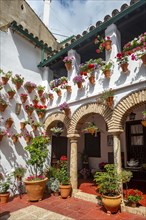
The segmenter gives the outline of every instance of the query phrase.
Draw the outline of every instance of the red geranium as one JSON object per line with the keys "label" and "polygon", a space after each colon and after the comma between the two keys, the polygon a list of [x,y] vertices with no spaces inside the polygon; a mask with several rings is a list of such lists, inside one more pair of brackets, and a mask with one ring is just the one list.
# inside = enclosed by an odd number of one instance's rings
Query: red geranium
{"label": "red geranium", "polygon": [[67,157],[64,155],[63,155],[60,157],[60,161],[67,161]]}

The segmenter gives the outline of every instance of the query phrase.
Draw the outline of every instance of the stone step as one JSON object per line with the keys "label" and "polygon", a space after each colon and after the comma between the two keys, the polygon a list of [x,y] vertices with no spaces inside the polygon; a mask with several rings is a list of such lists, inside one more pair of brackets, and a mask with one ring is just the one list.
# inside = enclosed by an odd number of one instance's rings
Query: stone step
{"label": "stone step", "polygon": [[79,191],[73,193],[73,197],[87,201],[92,202],[97,204],[98,203],[99,205],[100,201],[100,199],[96,196],[98,195],[95,195],[83,192],[79,190]]}

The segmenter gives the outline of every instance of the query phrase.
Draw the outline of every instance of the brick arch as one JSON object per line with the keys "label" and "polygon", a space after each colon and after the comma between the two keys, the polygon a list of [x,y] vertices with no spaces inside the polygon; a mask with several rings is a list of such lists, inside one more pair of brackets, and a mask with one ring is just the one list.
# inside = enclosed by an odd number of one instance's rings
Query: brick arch
{"label": "brick arch", "polygon": [[83,105],[76,110],[71,119],[70,125],[69,129],[68,134],[74,134],[78,133],[78,128],[82,125],[83,117],[84,119],[87,115],[94,114],[98,114],[102,116],[106,122],[109,128],[110,122],[112,115],[113,109],[112,111],[109,107],[102,105],[97,105],[97,103],[89,103],[84,105]]}
{"label": "brick arch", "polygon": [[130,113],[132,111],[133,107],[137,107],[143,105],[145,102],[146,104],[146,90],[142,89],[144,90],[138,90],[140,91],[133,92],[127,96],[125,97],[118,103],[113,112],[112,118],[112,122],[110,126],[109,127],[109,131],[112,132],[120,130],[118,131],[123,131],[125,121],[127,117]]}
{"label": "brick arch", "polygon": [[53,113],[47,117],[47,120],[46,118],[44,125],[45,123],[45,130],[47,130],[47,128],[51,126],[52,123],[56,121],[60,121],[64,123],[64,125],[66,128],[68,130],[70,122],[70,119],[67,117],[66,117],[64,113],[56,112],[57,113]]}

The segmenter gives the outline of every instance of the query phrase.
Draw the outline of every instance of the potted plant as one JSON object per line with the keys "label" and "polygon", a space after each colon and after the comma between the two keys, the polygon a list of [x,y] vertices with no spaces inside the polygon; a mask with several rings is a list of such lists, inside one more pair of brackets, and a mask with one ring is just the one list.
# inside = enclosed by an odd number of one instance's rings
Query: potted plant
{"label": "potted plant", "polygon": [[67,57],[64,57],[63,61],[65,64],[65,66],[68,72],[69,71],[72,69],[72,65],[73,57],[70,57],[66,56]]}
{"label": "potted plant", "polygon": [[[28,164],[31,165],[34,171],[31,176],[30,176],[24,181],[26,188],[27,193],[29,201],[35,201],[42,200],[45,188],[46,182],[49,180],[43,174],[43,170],[44,164],[48,156],[48,150],[47,146],[49,142],[49,138],[44,136],[38,136],[34,138],[33,137],[32,143],[24,148],[29,152],[29,155]],[[37,191],[36,189],[37,187]]]}
{"label": "potted plant", "polygon": [[11,135],[11,139],[12,139],[14,144],[19,140],[17,139],[23,135],[20,133],[21,134],[17,133],[17,134],[13,134]]}
{"label": "potted plant", "polygon": [[36,95],[35,95],[32,101],[34,105],[37,105],[39,101],[39,97]]}
{"label": "potted plant", "polygon": [[20,98],[23,104],[24,103],[25,103],[28,97],[28,94],[24,93],[22,93],[20,94]]}
{"label": "potted plant", "polygon": [[16,74],[13,78],[12,76],[12,83],[15,84],[17,90],[20,89],[20,88],[24,81],[24,77],[23,77],[20,75]]}
{"label": "potted plant", "polygon": [[29,132],[26,130],[23,135],[24,138],[27,144],[31,141],[32,137],[33,137],[31,132]]}
{"label": "potted plant", "polygon": [[109,79],[111,75],[111,68],[113,65],[112,61],[108,61],[108,62],[103,61],[103,64],[101,68],[102,72],[104,73],[105,77]]}
{"label": "potted plant", "polygon": [[5,179],[1,173],[0,175],[0,203],[2,204],[7,203],[10,195],[10,193],[9,191],[11,184],[12,186],[11,177],[10,175],[6,175],[5,177]]}
{"label": "potted plant", "polygon": [[55,136],[60,136],[63,131],[63,128],[59,127],[53,127],[49,130],[52,131]]}
{"label": "potted plant", "polygon": [[26,172],[26,168],[23,167],[23,166],[19,166],[15,168],[13,172],[13,176],[19,181],[22,180],[22,179],[24,176]]}
{"label": "potted plant", "polygon": [[82,89],[82,83],[85,81],[81,75],[77,76],[76,75],[73,79],[74,84],[77,84],[79,89]]}
{"label": "potted plant", "polygon": [[114,164],[108,164],[104,166],[105,170],[105,172],[96,172],[94,176],[94,179],[96,183],[99,187],[99,192],[102,193],[101,198],[102,198],[102,202],[107,211],[111,213],[117,212],[119,210],[121,201],[121,197],[120,192],[121,194],[120,188],[121,178],[118,174],[116,170],[116,168]]}
{"label": "potted plant", "polygon": [[7,92],[9,96],[9,99],[12,99],[14,96],[16,92],[15,90],[11,88],[11,90],[10,88]]}
{"label": "potted plant", "polygon": [[117,61],[118,65],[123,69],[121,70],[125,73],[128,72],[128,56],[126,55],[122,52],[123,53],[118,53],[116,56]]}
{"label": "potted plant", "polygon": [[62,84],[61,87],[62,89],[66,89],[68,93],[71,93],[72,89],[71,86],[66,83],[64,84]]}
{"label": "potted plant", "polygon": [[37,113],[39,118],[43,118],[45,114],[47,106],[45,105],[34,105],[34,107]]}
{"label": "potted plant", "polygon": [[29,120],[25,120],[25,121],[20,122],[20,129],[23,130],[27,124],[30,124]]}
{"label": "potted plant", "polygon": [[60,79],[55,79],[51,81],[50,82],[49,84],[51,89],[52,90],[56,87],[58,87],[61,83]]}
{"label": "potted plant", "polygon": [[142,199],[143,194],[140,190],[136,189],[128,189],[127,191],[126,189],[125,199],[127,200],[127,204],[132,207],[136,207],[141,199]]}
{"label": "potted plant", "polygon": [[60,169],[59,174],[59,178],[58,178],[60,182],[60,193],[62,198],[65,199],[70,196],[71,192],[71,188],[70,179],[68,171],[68,164],[67,157],[63,155],[62,157],[61,155],[59,167]]}
{"label": "potted plant", "polygon": [[27,111],[28,116],[32,116],[31,115],[34,109],[34,107],[31,103],[30,105],[26,105],[25,107],[26,113]]}
{"label": "potted plant", "polygon": [[52,93],[48,93],[48,96],[51,101],[52,99],[53,101],[54,97]]}
{"label": "potted plant", "polygon": [[68,117],[71,113],[71,111],[68,104],[65,102],[60,105],[59,106],[60,111],[64,111],[66,116]]}
{"label": "potted plant", "polygon": [[100,53],[103,52],[104,49],[108,51],[112,50],[111,49],[111,44],[112,42],[109,36],[107,36],[104,38],[99,35],[95,38],[94,43],[99,45],[98,48],[97,50],[96,48],[96,53]]}
{"label": "potted plant", "polygon": [[142,119],[141,123],[145,128],[146,126],[146,110],[142,112],[143,116],[143,121]]}
{"label": "potted plant", "polygon": [[35,131],[37,130],[37,128],[42,126],[41,123],[36,121],[35,123],[34,120],[31,124],[31,126],[34,132]]}
{"label": "potted plant", "polygon": [[111,89],[108,90],[104,91],[105,92],[101,95],[101,99],[104,100],[106,100],[106,103],[111,109],[113,105],[114,91]]}
{"label": "potted plant", "polygon": [[58,196],[59,195],[60,187],[60,182],[57,178],[53,179],[55,178],[50,178],[50,186],[51,190],[55,196]]}
{"label": "potted plant", "polygon": [[37,89],[39,96],[41,96],[45,90],[45,86],[38,85],[37,88]]}
{"label": "potted plant", "polygon": [[9,70],[6,74],[1,68],[0,70],[0,74],[2,74],[2,81],[3,85],[6,85],[8,81],[11,77],[12,76],[12,72],[10,71]]}
{"label": "potted plant", "polygon": [[5,122],[5,127],[8,129],[11,127],[14,121],[13,120],[10,116]]}
{"label": "potted plant", "polygon": [[8,105],[8,104],[0,95],[0,112],[4,112]]}
{"label": "potted plant", "polygon": [[61,97],[62,93],[60,88],[56,87],[55,86],[54,91],[57,93],[58,97]]}
{"label": "potted plant", "polygon": [[96,126],[94,122],[86,122],[87,126],[83,131],[89,133],[91,133],[93,135],[97,132],[99,132],[99,128]]}
{"label": "potted plant", "polygon": [[140,51],[134,52],[136,53],[131,55],[132,60],[137,60],[141,59],[144,65],[146,65],[146,49],[141,49]]}
{"label": "potted plant", "polygon": [[24,86],[26,88],[28,92],[29,93],[30,93],[37,87],[36,84],[29,81],[25,83]]}
{"label": "potted plant", "polygon": [[45,94],[44,92],[40,98],[41,102],[45,104],[46,102],[47,96],[46,92]]}
{"label": "potted plant", "polygon": [[59,79],[61,80],[61,84],[64,84],[68,82],[68,81],[67,77],[63,76]]}
{"label": "potted plant", "polygon": [[0,128],[0,140],[1,142],[3,138],[6,134],[7,136],[7,130],[3,129],[5,128]]}

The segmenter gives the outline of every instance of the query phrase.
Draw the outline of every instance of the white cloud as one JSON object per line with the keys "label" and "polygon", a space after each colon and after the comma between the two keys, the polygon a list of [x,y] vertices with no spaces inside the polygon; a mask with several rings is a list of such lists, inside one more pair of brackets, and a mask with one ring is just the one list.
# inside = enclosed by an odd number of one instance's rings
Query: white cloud
{"label": "white cloud", "polygon": [[[116,9],[120,10],[121,5],[125,3],[129,4],[131,0],[76,0],[67,0],[64,2],[69,4],[69,7],[65,6],[61,4],[61,0],[52,0],[50,13],[50,17],[49,28],[52,33],[59,33],[57,34],[68,36],[80,34],[85,30],[91,25],[95,25],[97,21],[101,20],[102,21],[107,14],[111,15],[112,11]],[[37,14],[42,18],[43,12],[43,0],[27,0],[27,1]],[[59,42],[60,41],[65,39],[65,37],[63,37],[55,35]]]}

